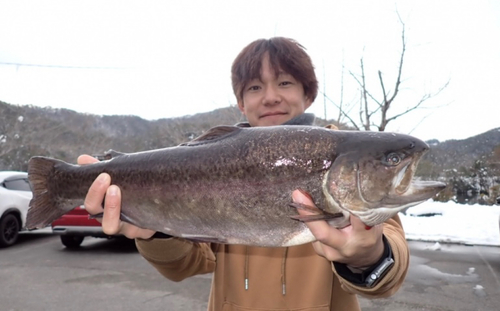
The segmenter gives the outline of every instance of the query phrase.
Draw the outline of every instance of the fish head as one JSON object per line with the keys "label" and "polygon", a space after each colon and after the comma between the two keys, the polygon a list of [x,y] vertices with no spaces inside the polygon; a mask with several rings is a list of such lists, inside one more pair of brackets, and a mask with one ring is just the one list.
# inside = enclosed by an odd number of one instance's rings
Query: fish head
{"label": "fish head", "polygon": [[339,144],[339,151],[336,158],[325,177],[323,183],[323,191],[325,195],[327,204],[327,211],[332,212],[348,212],[357,216],[367,225],[371,226],[382,223],[404,209],[426,201],[447,186],[442,182],[420,181],[414,178],[415,171],[422,156],[429,150],[429,146],[424,142],[412,136],[400,134],[380,132],[359,132],[347,138]]}

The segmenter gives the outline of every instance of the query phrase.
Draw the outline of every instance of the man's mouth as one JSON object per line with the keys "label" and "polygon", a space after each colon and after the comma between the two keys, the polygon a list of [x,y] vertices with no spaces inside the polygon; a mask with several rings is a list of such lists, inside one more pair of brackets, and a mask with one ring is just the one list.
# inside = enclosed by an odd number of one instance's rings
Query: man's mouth
{"label": "man's mouth", "polygon": [[286,115],[288,113],[284,112],[268,112],[270,113],[266,113],[260,116],[259,118],[263,118],[267,117],[274,116]]}

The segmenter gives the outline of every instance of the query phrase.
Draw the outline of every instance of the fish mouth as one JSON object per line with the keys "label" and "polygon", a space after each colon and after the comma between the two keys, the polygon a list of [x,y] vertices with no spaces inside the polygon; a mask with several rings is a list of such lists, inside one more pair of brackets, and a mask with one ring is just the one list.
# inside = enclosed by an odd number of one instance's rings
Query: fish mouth
{"label": "fish mouth", "polygon": [[368,208],[350,212],[357,216],[368,226],[374,226],[385,221],[393,216],[397,213],[424,202],[434,196],[446,187],[445,183],[434,181],[423,181],[414,179],[414,173],[418,164],[418,160],[413,162],[410,160],[404,164],[398,173],[394,177],[392,181],[391,189],[388,194],[381,200],[377,202],[368,202],[363,196],[358,176],[358,192],[360,197],[368,207],[371,205],[374,208]]}
{"label": "fish mouth", "polygon": [[416,205],[431,198],[445,188],[446,184],[441,182],[435,181],[428,181],[414,180],[407,188],[405,192],[400,195],[396,196],[390,196],[385,199],[384,202],[387,205],[394,205],[415,203],[409,206]]}
{"label": "fish mouth", "polygon": [[424,181],[413,178],[420,159],[407,158],[401,163],[401,167],[397,174],[393,177],[391,188],[386,197],[377,202],[371,202],[364,197],[361,185],[361,181],[360,170],[358,170],[358,183],[357,187],[360,198],[365,202],[369,204],[376,204],[382,207],[388,207],[401,206],[402,209],[419,204],[431,198],[445,188],[447,184],[436,181]]}
{"label": "fish mouth", "polygon": [[446,184],[438,181],[424,181],[415,179],[414,175],[420,160],[420,156],[414,161],[409,160],[406,164],[395,177],[393,180],[393,191],[391,191],[389,195],[384,201],[385,204],[400,204],[407,205],[414,202],[411,206],[416,205],[431,198],[441,191],[446,187]]}
{"label": "fish mouth", "polygon": [[393,180],[393,190],[396,195],[403,195],[408,190],[411,185],[413,178],[418,162],[418,161],[411,162],[411,159],[408,159],[405,164],[402,165],[402,169],[396,175]]}

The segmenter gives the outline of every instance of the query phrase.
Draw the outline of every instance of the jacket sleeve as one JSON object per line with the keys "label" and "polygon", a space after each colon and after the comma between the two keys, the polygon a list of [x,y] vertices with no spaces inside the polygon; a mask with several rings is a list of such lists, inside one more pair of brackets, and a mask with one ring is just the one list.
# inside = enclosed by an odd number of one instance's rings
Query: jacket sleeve
{"label": "jacket sleeve", "polygon": [[139,252],[143,257],[165,277],[173,281],[178,282],[195,275],[214,272],[216,264],[215,261],[215,256],[211,248],[209,243],[196,243],[184,239],[174,238],[167,239],[154,239],[148,240],[136,239],[136,245]]}
{"label": "jacket sleeve", "polygon": [[343,278],[336,272],[333,263],[332,265],[334,272],[340,280],[343,289],[350,293],[360,295],[369,298],[385,298],[395,294],[402,285],[408,271],[410,258],[409,249],[401,222],[399,216],[396,215],[384,223],[383,233],[387,239],[391,247],[394,260],[394,264],[387,273],[373,288],[369,288],[353,284]]}

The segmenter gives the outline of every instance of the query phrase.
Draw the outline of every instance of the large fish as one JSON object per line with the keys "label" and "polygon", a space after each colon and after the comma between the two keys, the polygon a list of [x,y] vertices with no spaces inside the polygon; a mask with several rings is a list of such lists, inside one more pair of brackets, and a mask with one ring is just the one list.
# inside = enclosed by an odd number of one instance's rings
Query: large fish
{"label": "large fish", "polygon": [[[379,132],[336,131],[313,126],[287,126],[244,128],[232,126],[219,126],[191,142],[180,146],[136,153],[123,154],[98,163],[80,166],[49,158],[34,157],[30,160],[28,171],[34,194],[27,217],[27,228],[41,228],[82,203],[92,182],[102,172],[107,172],[122,191],[122,219],[135,225],[179,237],[201,241],[262,246],[290,246],[315,241],[304,220],[326,219],[332,226],[341,227],[347,225],[350,213],[357,215],[368,227],[382,223],[403,209],[427,200],[444,188],[444,183],[415,181],[413,176],[419,160],[429,147],[423,141],[407,135]],[[309,193],[318,208],[316,215],[302,218],[290,204],[292,192],[296,189]],[[307,206],[292,205],[312,210]]]}

